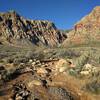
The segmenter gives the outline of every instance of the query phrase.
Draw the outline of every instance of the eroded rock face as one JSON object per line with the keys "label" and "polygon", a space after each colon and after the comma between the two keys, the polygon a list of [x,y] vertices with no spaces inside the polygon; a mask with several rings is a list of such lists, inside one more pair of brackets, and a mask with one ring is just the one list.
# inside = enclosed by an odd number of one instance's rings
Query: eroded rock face
{"label": "eroded rock face", "polygon": [[87,44],[91,42],[98,41],[99,43],[100,39],[100,6],[98,6],[94,8],[91,13],[84,17],[78,22],[75,24],[73,30],[69,32],[68,37],[64,42],[63,45],[65,46],[69,44],[71,45],[72,44]]}
{"label": "eroded rock face", "polygon": [[49,22],[51,21],[35,20],[31,20],[25,19],[19,15],[14,11],[9,11],[11,12],[4,13],[0,13],[0,42],[3,43],[8,43],[16,45],[34,44],[40,46],[38,45],[52,46],[50,47],[55,46],[56,46],[60,43],[62,43],[65,39],[66,37],[67,39],[66,35],[59,31],[54,24],[55,23]]}
{"label": "eroded rock face", "polygon": [[[90,14],[84,17],[77,23],[76,24],[74,28],[75,31],[78,35],[78,33],[83,34],[87,34],[88,36],[88,37],[94,34],[93,38],[94,37],[98,38],[96,37],[98,33],[99,36],[100,30],[100,6],[97,7],[95,7]],[[100,37],[100,36],[98,37],[99,39]]]}

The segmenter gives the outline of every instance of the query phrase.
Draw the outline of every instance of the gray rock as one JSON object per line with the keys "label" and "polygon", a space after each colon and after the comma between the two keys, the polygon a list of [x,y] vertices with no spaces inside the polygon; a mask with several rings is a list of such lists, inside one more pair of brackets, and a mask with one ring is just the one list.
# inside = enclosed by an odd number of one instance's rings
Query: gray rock
{"label": "gray rock", "polygon": [[74,99],[70,92],[60,87],[49,87],[49,89],[48,89],[50,94],[55,95],[61,100],[74,100]]}

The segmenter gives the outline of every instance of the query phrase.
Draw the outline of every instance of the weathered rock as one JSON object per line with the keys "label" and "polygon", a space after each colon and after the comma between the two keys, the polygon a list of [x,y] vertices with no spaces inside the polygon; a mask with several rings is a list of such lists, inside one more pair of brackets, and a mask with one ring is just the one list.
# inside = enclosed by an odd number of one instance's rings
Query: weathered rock
{"label": "weathered rock", "polygon": [[42,83],[40,80],[32,80],[34,81],[30,81],[28,84],[28,88],[29,86],[31,88],[35,85],[39,86],[43,84]]}
{"label": "weathered rock", "polygon": [[65,67],[61,67],[59,70],[59,72],[63,72],[67,70],[67,68]]}
{"label": "weathered rock", "polygon": [[31,59],[30,58],[29,63],[32,63],[34,61]]}
{"label": "weathered rock", "polygon": [[67,64],[67,61],[64,59],[60,59],[59,61],[55,63],[56,66],[54,67],[59,68],[61,67],[65,64]]}
{"label": "weathered rock", "polygon": [[69,60],[61,59],[58,60],[58,61],[54,63],[55,69],[57,72],[63,72],[67,70],[69,68],[73,68],[75,66],[70,62],[69,64]]}
{"label": "weathered rock", "polygon": [[36,63],[37,62],[32,62],[32,64],[33,68],[34,66]]}
{"label": "weathered rock", "polygon": [[90,64],[85,64],[83,68],[83,70],[87,70],[92,69],[93,66]]}
{"label": "weathered rock", "polygon": [[81,71],[80,74],[83,75],[89,75],[91,73],[88,71]]}
{"label": "weathered rock", "polygon": [[38,74],[47,74],[48,73],[46,69],[44,68],[38,68],[37,71]]}
{"label": "weathered rock", "polygon": [[78,22],[76,23],[72,31],[69,32],[68,37],[63,43],[62,45],[65,46],[70,46],[72,43],[72,45],[83,44],[87,44],[92,42],[92,43],[96,41],[99,42],[100,42],[100,6],[98,6],[94,8],[91,13],[84,17]]}
{"label": "weathered rock", "polygon": [[21,46],[21,45],[25,46],[28,45],[26,46],[32,45],[34,44],[39,46],[41,45],[48,46],[53,47],[51,46],[56,46],[60,43],[62,43],[65,39],[66,37],[67,39],[66,35],[61,32],[55,27],[54,23],[50,22],[51,21],[35,20],[31,20],[25,19],[19,15],[14,11],[10,12],[4,13],[0,13],[0,42],[4,44],[7,43],[9,43],[13,45]]}
{"label": "weathered rock", "polygon": [[96,67],[91,65],[92,64],[85,64],[83,67],[81,72],[79,73],[82,75],[86,75],[93,74],[97,73],[97,68]]}
{"label": "weathered rock", "polygon": [[13,94],[11,98],[13,100],[27,100],[30,95],[30,91],[28,90],[27,89],[25,85],[26,84],[24,84],[20,82],[20,83],[15,84],[13,87]]}

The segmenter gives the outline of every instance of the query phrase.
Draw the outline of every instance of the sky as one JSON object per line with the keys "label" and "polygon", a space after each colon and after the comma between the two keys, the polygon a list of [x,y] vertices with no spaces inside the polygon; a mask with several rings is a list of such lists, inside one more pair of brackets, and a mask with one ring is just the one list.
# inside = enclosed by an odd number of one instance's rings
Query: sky
{"label": "sky", "polygon": [[38,20],[49,20],[53,22],[54,22],[57,27],[57,28],[62,29],[71,29],[77,21],[78,21],[83,17],[92,11],[92,9],[96,6],[100,6],[100,0],[0,0],[0,12],[5,12],[10,10],[14,10],[22,16],[29,19]]}

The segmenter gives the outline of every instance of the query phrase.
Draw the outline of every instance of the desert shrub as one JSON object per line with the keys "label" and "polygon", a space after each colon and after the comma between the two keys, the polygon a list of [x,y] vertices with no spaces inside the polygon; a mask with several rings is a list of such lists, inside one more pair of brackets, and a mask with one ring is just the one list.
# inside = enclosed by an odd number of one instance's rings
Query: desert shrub
{"label": "desert shrub", "polygon": [[88,91],[96,94],[100,94],[100,71],[96,72],[98,73],[94,73],[96,74],[89,78],[89,79],[83,88],[83,89],[87,91],[88,89]]}
{"label": "desert shrub", "polygon": [[47,55],[43,55],[45,54],[41,51],[37,50],[38,51],[34,51],[30,50],[32,51],[27,51],[27,52],[25,56],[26,58],[31,59],[42,59]]}
{"label": "desert shrub", "polygon": [[59,87],[49,87],[48,91],[49,89],[49,93],[56,95],[61,99],[59,100],[74,100],[74,96],[68,91],[63,88]]}
{"label": "desert shrub", "polygon": [[71,69],[67,72],[69,72],[69,74],[75,77],[77,77],[77,71],[73,69]]}
{"label": "desert shrub", "polygon": [[13,62],[16,66],[16,64],[24,63],[28,62],[28,58],[24,57],[25,58],[21,57],[18,57],[20,58],[15,58]]}
{"label": "desert shrub", "polygon": [[31,59],[33,57],[34,53],[33,51],[27,51],[26,55],[24,56],[27,58]]}
{"label": "desert shrub", "polygon": [[5,81],[9,80],[8,73],[6,69],[5,69],[0,73],[1,75],[1,80]]}
{"label": "desert shrub", "polygon": [[1,52],[0,55],[0,59],[7,57],[7,54]]}
{"label": "desert shrub", "polygon": [[80,52],[76,50],[67,48],[68,49],[64,48],[59,48],[61,47],[57,48],[51,52],[52,56],[57,57],[66,58],[64,59],[69,58],[70,59],[79,57],[80,56]]}
{"label": "desert shrub", "polygon": [[8,71],[6,70],[4,66],[0,66],[0,70],[1,80],[4,81],[8,80],[9,79],[8,75]]}
{"label": "desert shrub", "polygon": [[87,84],[86,85],[86,89],[90,91],[91,92],[98,94],[100,94],[100,80],[98,83],[98,80],[93,80],[93,81]]}
{"label": "desert shrub", "polygon": [[14,59],[10,57],[5,57],[7,58],[3,58],[1,61],[5,63],[13,63],[13,61]]}
{"label": "desert shrub", "polygon": [[36,50],[38,51],[27,51],[27,54],[25,56],[26,58],[31,59],[42,59],[47,55],[44,55],[43,51]]}
{"label": "desert shrub", "polygon": [[44,59],[45,56],[42,52],[36,55],[38,56],[36,58],[40,60]]}
{"label": "desert shrub", "polygon": [[4,71],[2,74],[2,79],[3,81],[7,81],[11,80],[15,78],[19,75],[20,75],[20,71],[22,68],[23,70],[25,66],[16,66],[18,67],[14,67]]}
{"label": "desert shrub", "polygon": [[79,57],[80,54],[78,54],[80,53],[73,50],[69,50],[64,52],[63,51],[62,57],[67,56],[67,58],[71,58],[70,59],[74,57]]}
{"label": "desert shrub", "polygon": [[79,72],[81,70],[85,63],[86,64],[88,62],[89,56],[89,52],[84,52],[78,59],[77,57],[76,64],[76,68]]}

